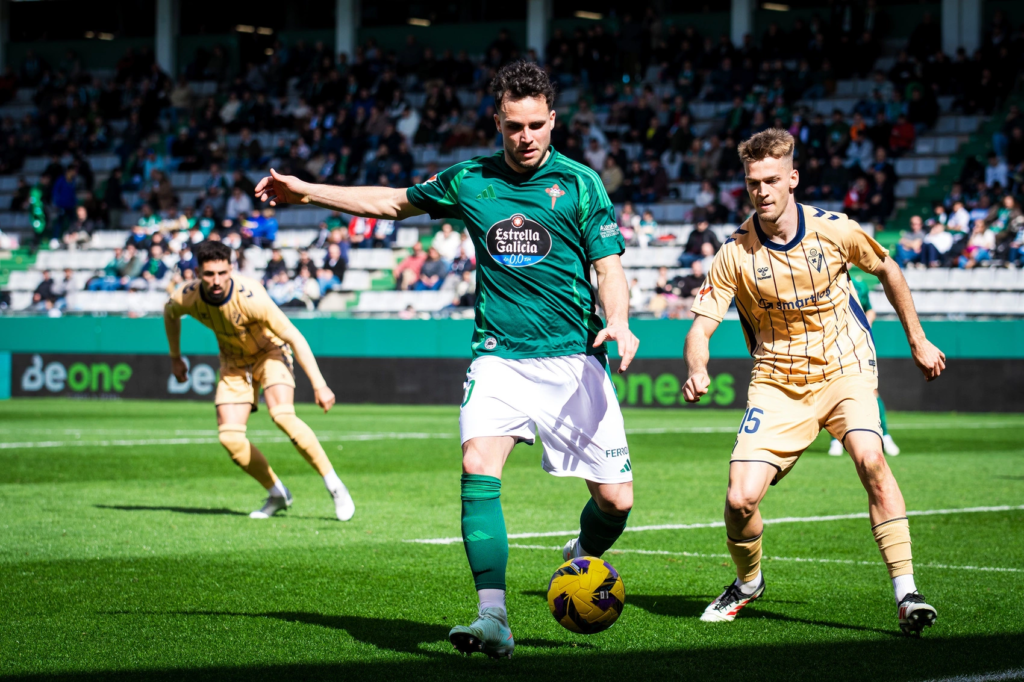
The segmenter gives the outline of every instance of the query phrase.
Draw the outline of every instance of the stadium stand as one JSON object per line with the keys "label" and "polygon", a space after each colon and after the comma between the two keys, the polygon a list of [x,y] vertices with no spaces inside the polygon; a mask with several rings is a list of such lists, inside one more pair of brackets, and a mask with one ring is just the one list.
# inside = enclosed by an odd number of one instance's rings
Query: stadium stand
{"label": "stadium stand", "polygon": [[[0,246],[20,261],[0,260],[0,283],[9,295],[6,312],[147,314],[159,312],[169,287],[195,276],[181,250],[200,239],[217,238],[236,248],[239,270],[264,280],[276,301],[298,311],[359,315],[461,314],[473,300],[472,246],[443,236],[426,215],[400,222],[366,221],[306,207],[263,212],[251,204],[252,184],[270,167],[323,183],[405,185],[421,181],[449,164],[498,150],[487,85],[496,67],[519,55],[515,47],[474,58],[419,52],[416,59],[361,46],[349,62],[300,43],[289,46],[287,62],[212,79],[205,63],[193,64],[174,82],[154,66],[151,53],[131,53],[110,73],[23,67],[0,113]],[[689,276],[695,259],[706,268],[715,249],[750,212],[735,151],[736,141],[770,126],[786,127],[798,138],[799,200],[826,210],[848,213],[903,257],[923,315],[1024,315],[1024,288],[1017,265],[1024,262],[1024,217],[1004,199],[1020,192],[1024,178],[1024,120],[1015,104],[1024,40],[997,12],[979,53],[946,55],[917,31],[906,44],[864,35],[856,39],[857,53],[874,57],[854,63],[838,45],[850,45],[819,22],[794,29],[787,43],[775,32],[737,48],[701,35],[691,26],[671,26],[650,53],[634,61],[597,29],[552,35],[546,66],[559,85],[554,147],[600,172],[629,243],[622,262],[635,286],[634,314],[686,315],[679,307],[651,304]],[[439,290],[398,290],[403,285],[416,289],[421,255],[408,256],[416,244],[436,248],[450,273]],[[939,176],[960,181],[921,222],[920,232],[902,233]],[[71,270],[63,296],[49,294],[42,272],[58,277]],[[691,234],[706,221],[713,236],[710,253]],[[981,137],[993,158],[963,157]],[[881,315],[892,310],[875,291],[871,300]],[[923,244],[946,246],[937,257]]]}

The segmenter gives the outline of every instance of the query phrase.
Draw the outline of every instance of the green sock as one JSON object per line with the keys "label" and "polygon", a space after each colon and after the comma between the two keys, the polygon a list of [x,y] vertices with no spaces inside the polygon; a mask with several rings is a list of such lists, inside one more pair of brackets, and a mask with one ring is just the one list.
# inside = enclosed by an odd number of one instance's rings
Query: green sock
{"label": "green sock", "polygon": [[883,435],[888,435],[886,411],[884,403],[879,395],[876,398],[879,410],[881,427]]}
{"label": "green sock", "polygon": [[462,518],[462,530],[464,545],[477,590],[488,589],[506,590],[506,568],[508,556],[508,539],[500,501],[501,480],[487,475],[463,474],[461,480]]}
{"label": "green sock", "polygon": [[614,516],[602,511],[592,497],[585,506],[581,514],[579,543],[587,552],[599,557],[612,546],[622,533],[626,527],[628,516]]}

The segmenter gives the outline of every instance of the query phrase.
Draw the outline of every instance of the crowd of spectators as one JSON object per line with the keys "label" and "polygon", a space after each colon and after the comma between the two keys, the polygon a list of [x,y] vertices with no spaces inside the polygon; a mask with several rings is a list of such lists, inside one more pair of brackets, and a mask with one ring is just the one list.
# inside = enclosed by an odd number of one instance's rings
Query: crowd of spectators
{"label": "crowd of spectators", "polygon": [[[177,81],[160,71],[150,50],[129,50],[106,81],[84,71],[73,52],[54,65],[29,52],[20,67],[0,76],[0,102],[10,100],[18,87],[34,87],[37,113],[0,120],[0,173],[19,173],[27,156],[49,155],[49,162],[36,183],[20,182],[9,208],[29,212],[37,243],[76,249],[97,229],[120,226],[124,210],[141,212],[128,242],[90,289],[151,289],[195,276],[188,246],[202,239],[220,239],[236,248],[273,245],[278,226],[274,212],[252,205],[253,176],[270,165],[313,182],[405,186],[437,172],[436,163],[418,167],[412,149],[429,144],[443,151],[463,147],[493,147],[498,143],[487,85],[500,65],[517,58],[535,59],[502,30],[482,57],[422,46],[411,35],[401,50],[383,50],[371,39],[349,54],[333,54],[322,44],[276,42],[267,60],[232,72],[225,48],[202,49]],[[1015,84],[1024,51],[1024,31],[1013,29],[998,11],[975,54],[943,55],[937,21],[928,14],[886,72],[873,70],[890,22],[883,5],[870,0],[866,6],[836,1],[827,16],[797,21],[788,32],[773,23],[757,41],[749,35],[742,45],[662,21],[653,11],[552,35],[543,64],[563,91],[576,93],[575,101],[563,102],[551,139],[558,151],[597,170],[613,202],[625,204],[618,221],[629,243],[643,247],[655,243],[655,220],[646,205],[679,198],[679,182],[699,183],[687,221],[696,224],[678,265],[704,269],[719,245],[708,225],[742,221],[749,212],[736,142],[767,127],[785,127],[796,137],[800,201],[838,201],[852,218],[882,227],[895,208],[895,159],[907,153],[938,117],[940,97],[951,97],[958,113],[991,113]],[[1022,262],[1016,198],[1024,178],[1024,121],[1015,110],[993,141],[994,159],[967,165],[960,188],[900,244],[900,262],[971,267],[991,261]],[[274,256],[263,280],[280,305],[312,307],[343,280],[349,249],[394,246],[394,222],[333,217],[321,225],[314,247],[328,249],[324,262],[282,267]],[[470,241],[448,226],[424,249],[418,247],[393,272],[398,289],[453,291],[453,302],[473,300],[475,259]],[[834,95],[837,79],[870,78],[875,84],[850,113],[817,114],[806,102]],[[169,178],[180,171],[205,171],[209,176],[186,203]],[[690,282],[665,280],[658,288],[666,312],[691,293]],[[698,126],[691,107],[698,102],[722,103],[723,114]],[[115,154],[119,163],[105,178],[92,170],[88,154]],[[952,240],[925,238],[934,220]],[[217,93],[199,95],[194,83],[214,80]],[[37,303],[51,306],[62,297],[40,290]]]}
{"label": "crowd of spectators", "polygon": [[[324,44],[276,42],[264,64],[247,63],[235,74],[223,47],[200,51],[177,81],[160,71],[150,50],[128,50],[108,81],[89,75],[72,52],[53,65],[29,51],[19,68],[0,77],[0,101],[10,98],[17,87],[33,87],[38,114],[0,120],[0,173],[17,173],[28,155],[52,156],[39,182],[48,234],[59,241],[83,204],[93,227],[115,224],[120,211],[149,205],[161,215],[191,209],[197,216],[212,205],[216,219],[237,218],[229,197],[244,173],[271,165],[305,179],[338,184],[411,184],[437,168],[417,168],[411,150],[418,145],[493,147],[497,141],[488,84],[496,69],[510,60],[526,56],[504,30],[481,57],[473,60],[463,51],[435,51],[410,36],[401,50],[383,50],[371,39],[350,54],[333,55]],[[872,0],[865,7],[849,2],[834,2],[831,15],[798,22],[788,32],[773,23],[757,41],[748,36],[742,45],[662,21],[652,9],[640,18],[624,12],[614,25],[599,23],[567,33],[555,30],[547,46],[545,66],[562,88],[581,95],[557,121],[552,142],[561,152],[596,169],[614,200],[647,204],[678,197],[673,182],[707,182],[699,215],[717,222],[736,218],[742,207],[719,192],[719,186],[743,174],[735,152],[737,141],[769,126],[786,127],[798,138],[803,199],[835,199],[859,219],[882,221],[893,211],[895,177],[890,160],[906,152],[938,115],[937,97],[953,95],[956,111],[990,113],[1013,84],[1024,47],[1024,33],[1013,31],[999,11],[976,54],[943,55],[937,21],[927,14],[888,73],[871,71],[890,21],[884,8]],[[856,106],[851,120],[838,111],[826,118],[797,103],[830,95],[838,78],[873,77],[878,86]],[[183,206],[167,175],[173,171],[211,170],[214,178],[190,206]],[[715,125],[696,134],[690,104],[697,101],[732,103]],[[86,158],[89,153],[117,153],[120,168],[99,184]],[[191,84],[200,79],[218,83],[216,95],[198,95]],[[30,187],[22,187],[10,207],[28,211]],[[274,131],[273,145],[263,146],[254,132]],[[405,93],[422,93],[422,104],[414,107]]]}

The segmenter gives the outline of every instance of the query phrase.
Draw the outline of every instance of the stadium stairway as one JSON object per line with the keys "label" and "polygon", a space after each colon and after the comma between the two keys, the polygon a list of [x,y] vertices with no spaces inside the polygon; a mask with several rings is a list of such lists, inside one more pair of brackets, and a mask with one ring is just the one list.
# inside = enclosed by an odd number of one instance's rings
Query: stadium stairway
{"label": "stadium stairway", "polygon": [[965,161],[972,156],[977,156],[982,160],[991,148],[992,135],[999,130],[1005,120],[1006,114],[1011,105],[1024,106],[1024,95],[1018,87],[1007,99],[1002,106],[973,131],[956,150],[946,163],[923,182],[913,196],[908,198],[902,207],[897,210],[887,223],[887,229],[879,240],[885,246],[892,249],[898,241],[901,231],[907,227],[912,216],[919,215],[926,218],[932,213],[932,206],[937,202],[943,201],[958,180]]}

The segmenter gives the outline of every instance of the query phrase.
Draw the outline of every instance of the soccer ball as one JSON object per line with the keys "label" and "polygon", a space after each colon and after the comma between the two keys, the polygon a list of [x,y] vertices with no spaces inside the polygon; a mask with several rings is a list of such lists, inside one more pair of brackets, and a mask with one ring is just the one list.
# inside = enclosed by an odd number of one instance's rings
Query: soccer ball
{"label": "soccer ball", "polygon": [[608,563],[599,558],[591,557],[579,557],[565,563],[556,570],[549,583],[547,596],[549,608],[556,621],[570,631],[582,634],[594,634],[607,629],[617,620],[623,609],[625,598],[624,585],[617,571]]}

